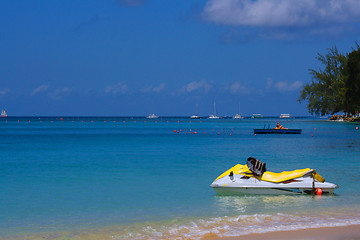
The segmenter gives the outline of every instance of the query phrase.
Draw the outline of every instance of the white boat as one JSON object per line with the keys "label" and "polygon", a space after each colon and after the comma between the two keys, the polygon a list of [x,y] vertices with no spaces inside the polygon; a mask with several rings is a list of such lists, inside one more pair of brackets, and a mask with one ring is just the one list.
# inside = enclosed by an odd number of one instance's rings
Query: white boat
{"label": "white boat", "polygon": [[196,104],[196,114],[189,117],[192,119],[201,119],[201,118],[198,114],[198,104]]}
{"label": "white boat", "polygon": [[253,114],[251,118],[265,118],[261,115],[263,114]]}
{"label": "white boat", "polygon": [[211,115],[207,118],[210,119],[219,119],[220,117],[215,115]]}
{"label": "white boat", "polygon": [[240,111],[240,103],[239,106],[239,113],[234,116],[233,119],[242,119],[245,118],[241,116]]}
{"label": "white boat", "polygon": [[192,119],[201,119],[201,117],[197,115],[193,115],[189,117]]}
{"label": "white boat", "polygon": [[3,117],[7,117],[8,116],[5,110],[4,109],[1,111],[1,115],[0,116]]}
{"label": "white boat", "polygon": [[233,118],[234,119],[242,119],[245,118],[240,115],[240,114],[236,114]]}
{"label": "white boat", "polygon": [[291,118],[290,114],[288,113],[284,113],[280,115],[280,118]]}
{"label": "white boat", "polygon": [[207,118],[210,119],[219,119],[220,117],[216,115],[216,104],[214,101],[214,114],[211,115]]}
{"label": "white boat", "polygon": [[160,118],[154,114],[152,114],[146,117],[148,119],[155,119]]}
{"label": "white boat", "polygon": [[254,194],[332,194],[338,186],[332,183],[327,182],[313,169],[308,168],[281,172],[282,173],[277,173],[266,171],[266,164],[254,158],[249,157],[246,165],[237,164],[222,174],[210,185],[218,195],[231,195]]}

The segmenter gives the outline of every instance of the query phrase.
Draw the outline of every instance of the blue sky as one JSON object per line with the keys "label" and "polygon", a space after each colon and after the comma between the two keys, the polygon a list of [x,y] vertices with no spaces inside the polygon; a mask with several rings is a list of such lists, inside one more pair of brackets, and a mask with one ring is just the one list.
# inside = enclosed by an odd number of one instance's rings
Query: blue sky
{"label": "blue sky", "polygon": [[212,114],[214,100],[219,115],[232,116],[240,110],[242,115],[257,113],[275,116],[286,113],[293,115],[309,115],[305,103],[299,104],[297,100],[301,87],[312,80],[307,69],[321,67],[315,58],[318,53],[326,54],[328,48],[336,45],[341,52],[349,52],[360,36],[360,1],[354,0],[165,0],[110,0],[104,1],[86,0],[64,0],[58,1],[36,0],[0,0],[0,108],[5,108],[10,116],[50,116],[54,115],[71,116],[144,116],[153,112],[161,116],[187,116],[195,113],[197,103],[199,116]]}

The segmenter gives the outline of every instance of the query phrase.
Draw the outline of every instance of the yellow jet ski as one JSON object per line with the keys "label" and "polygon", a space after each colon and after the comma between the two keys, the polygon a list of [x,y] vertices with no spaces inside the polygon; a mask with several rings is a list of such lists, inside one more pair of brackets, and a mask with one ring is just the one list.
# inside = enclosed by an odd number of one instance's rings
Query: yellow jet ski
{"label": "yellow jet ski", "polygon": [[286,171],[279,173],[270,172],[266,170],[266,163],[264,163],[255,158],[249,157],[246,165],[238,164],[226,171],[217,178],[214,181],[211,185],[217,194],[222,195],[256,194],[332,194],[338,186],[335,184],[327,182],[313,169],[307,168],[290,171]]}

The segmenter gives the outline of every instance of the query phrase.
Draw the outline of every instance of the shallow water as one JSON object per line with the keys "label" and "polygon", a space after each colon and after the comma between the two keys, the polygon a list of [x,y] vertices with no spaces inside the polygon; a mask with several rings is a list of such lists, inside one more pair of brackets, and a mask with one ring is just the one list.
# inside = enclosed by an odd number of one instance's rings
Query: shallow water
{"label": "shallow water", "polygon": [[[281,121],[285,127],[303,129],[302,135],[254,135],[252,130],[269,124],[274,127],[279,118],[233,120],[229,119],[211,120],[190,120],[186,118],[161,118],[153,121],[139,118],[17,118],[0,119],[0,237],[11,238],[25,236],[37,238],[45,236],[50,239],[71,238],[96,239],[100,236],[116,239],[165,239],[170,238],[195,239],[207,236],[231,236],[248,232],[272,231],[278,229],[295,229],[318,226],[348,225],[360,222],[360,188],[359,181],[360,131],[357,124],[325,121],[313,118],[300,118]],[[267,163],[268,170],[276,172],[308,167],[316,169],[326,180],[341,186],[333,196],[240,196],[236,197],[216,196],[209,185],[218,175],[238,163],[244,164],[250,155]]]}

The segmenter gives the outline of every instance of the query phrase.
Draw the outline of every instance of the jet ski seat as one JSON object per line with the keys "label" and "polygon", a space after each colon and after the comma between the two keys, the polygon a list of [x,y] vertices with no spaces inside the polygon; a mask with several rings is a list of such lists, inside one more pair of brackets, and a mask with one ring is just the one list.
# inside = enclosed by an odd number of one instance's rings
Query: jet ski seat
{"label": "jet ski seat", "polygon": [[259,160],[252,157],[249,157],[247,160],[247,165],[250,170],[254,173],[254,175],[258,176],[262,176],[265,171],[266,173],[266,163],[264,163]]}
{"label": "jet ski seat", "polygon": [[262,181],[265,181],[277,183],[285,182],[296,178],[302,177],[307,174],[313,174],[313,177],[320,182],[324,182],[326,180],[320,176],[315,170],[309,168],[293,170],[294,171],[285,171],[278,173],[266,171],[260,176],[255,175],[254,172],[249,169],[248,165],[244,165],[238,164],[226,171],[222,174],[215,180],[217,180],[227,175],[231,175],[236,174],[242,175],[253,178],[256,178]]}

